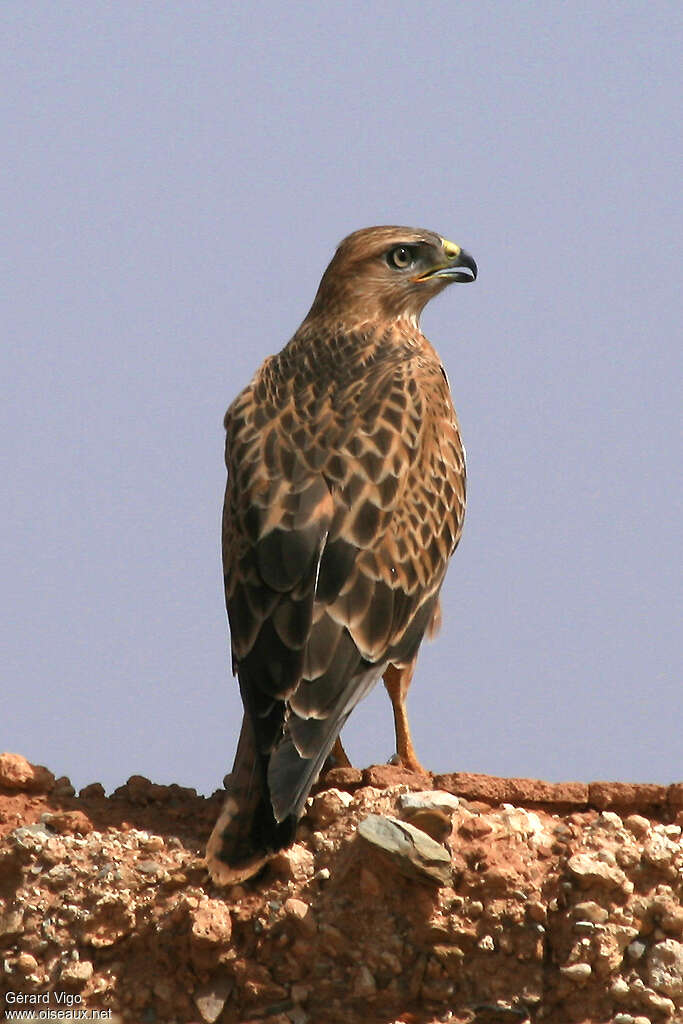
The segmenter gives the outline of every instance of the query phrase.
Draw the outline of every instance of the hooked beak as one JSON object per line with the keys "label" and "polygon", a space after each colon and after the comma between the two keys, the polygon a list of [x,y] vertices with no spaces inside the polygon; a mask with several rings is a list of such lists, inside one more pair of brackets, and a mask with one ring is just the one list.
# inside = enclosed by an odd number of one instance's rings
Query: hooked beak
{"label": "hooked beak", "polygon": [[472,256],[459,246],[445,239],[441,239],[445,259],[444,263],[440,264],[420,275],[417,279],[421,281],[436,278],[446,279],[450,282],[465,283],[474,281],[477,276],[477,265]]}

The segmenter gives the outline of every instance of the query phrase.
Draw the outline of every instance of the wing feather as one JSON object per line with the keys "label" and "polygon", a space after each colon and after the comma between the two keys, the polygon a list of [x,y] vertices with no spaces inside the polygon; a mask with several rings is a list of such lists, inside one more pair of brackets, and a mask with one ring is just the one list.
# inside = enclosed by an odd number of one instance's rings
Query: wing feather
{"label": "wing feather", "polygon": [[418,349],[399,344],[385,333],[379,336],[311,337],[299,333],[280,355],[267,360],[250,386],[236,400],[226,414],[228,483],[224,510],[224,570],[234,661],[277,822],[298,810],[351,709],[376,682],[391,660],[404,664],[413,658],[434,611],[448,559],[459,536],[464,505],[464,461],[449,393],[434,357],[422,358]]}

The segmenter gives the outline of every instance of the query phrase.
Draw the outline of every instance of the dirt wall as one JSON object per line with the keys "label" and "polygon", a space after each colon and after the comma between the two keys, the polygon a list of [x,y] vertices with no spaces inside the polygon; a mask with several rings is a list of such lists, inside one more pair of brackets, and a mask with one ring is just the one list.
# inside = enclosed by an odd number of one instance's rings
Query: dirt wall
{"label": "dirt wall", "polygon": [[370,1022],[416,1024],[439,1021],[515,1024],[532,1021],[632,1024],[683,1022],[683,786],[559,783],[468,775],[418,776],[390,766],[332,770],[314,792],[293,848],[276,856],[259,878],[224,891],[211,885],[202,861],[203,847],[221,805],[221,792],[207,799],[182,786],[160,786],[136,775],[108,797],[97,782],[75,794],[69,782],[13,754],[0,755],[0,1008],[33,1011],[36,1021],[49,1010],[87,1011],[90,1018],[158,1024]]}

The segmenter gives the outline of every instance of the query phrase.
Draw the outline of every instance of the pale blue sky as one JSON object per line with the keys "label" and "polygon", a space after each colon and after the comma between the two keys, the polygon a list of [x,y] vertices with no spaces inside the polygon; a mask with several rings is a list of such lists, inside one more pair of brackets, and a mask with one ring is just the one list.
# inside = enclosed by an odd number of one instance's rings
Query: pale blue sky
{"label": "pale blue sky", "polygon": [[[681,218],[680,61],[683,13],[679,3],[277,4],[4,3],[2,10],[3,369],[2,618],[3,627],[1,749],[16,750],[83,785],[96,779],[113,788],[134,772],[211,791],[231,766],[241,710],[229,663],[219,550],[219,521],[224,481],[222,415],[263,357],[281,348],[306,313],[325,265],[341,236],[370,223],[406,223],[435,230],[469,248],[481,268],[476,285],[451,288],[427,309],[422,324],[447,366],[468,452],[469,484],[467,526],[445,583],[443,633],[423,648],[409,703],[418,752],[431,768],[567,779],[675,780],[683,775],[680,638],[681,491],[680,408]],[[349,722],[344,738],[357,764],[383,761],[394,751],[389,703],[379,688]]]}

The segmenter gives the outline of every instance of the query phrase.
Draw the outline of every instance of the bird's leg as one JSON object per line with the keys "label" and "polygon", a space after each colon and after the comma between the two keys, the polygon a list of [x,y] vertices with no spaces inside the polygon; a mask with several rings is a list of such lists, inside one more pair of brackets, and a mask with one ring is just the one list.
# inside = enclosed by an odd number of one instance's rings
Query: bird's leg
{"label": "bird's leg", "polygon": [[338,736],[331,752],[330,757],[334,759],[334,767],[351,767],[351,763],[345,751],[340,738]]}
{"label": "bird's leg", "polygon": [[391,701],[394,716],[396,743],[396,750],[399,762],[404,767],[413,771],[426,772],[417,757],[412,741],[405,702],[414,671],[416,658],[411,664],[402,669],[390,664],[384,674],[383,681]]}

